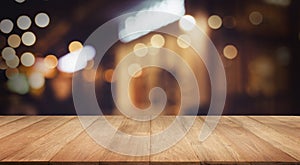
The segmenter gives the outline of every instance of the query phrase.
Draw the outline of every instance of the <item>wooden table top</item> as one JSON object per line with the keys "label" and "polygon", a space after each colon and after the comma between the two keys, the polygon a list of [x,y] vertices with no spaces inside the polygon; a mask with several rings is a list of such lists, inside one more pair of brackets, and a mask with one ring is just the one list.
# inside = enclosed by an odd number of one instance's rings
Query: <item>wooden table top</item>
{"label": "wooden table top", "polygon": [[[300,116],[222,116],[220,121],[217,127],[207,140],[200,142],[198,136],[205,117],[201,116],[197,117],[193,126],[184,138],[175,145],[167,150],[160,153],[147,156],[127,156],[118,154],[108,150],[100,146],[85,132],[76,116],[0,116],[0,163],[6,163],[10,162],[17,163],[60,164],[64,163],[69,164],[75,164],[80,163],[85,164],[172,164],[176,162],[179,164],[199,164],[199,162],[204,164],[233,163],[237,164],[242,163],[275,163],[300,164]],[[163,130],[174,120],[174,116],[162,116],[150,122],[139,122],[131,120],[122,116],[105,116],[115,127],[124,132],[132,134],[147,135]],[[118,139],[111,137],[110,141],[111,145],[117,145]],[[178,125],[178,130],[184,129]],[[134,149],[134,142],[130,144]]]}

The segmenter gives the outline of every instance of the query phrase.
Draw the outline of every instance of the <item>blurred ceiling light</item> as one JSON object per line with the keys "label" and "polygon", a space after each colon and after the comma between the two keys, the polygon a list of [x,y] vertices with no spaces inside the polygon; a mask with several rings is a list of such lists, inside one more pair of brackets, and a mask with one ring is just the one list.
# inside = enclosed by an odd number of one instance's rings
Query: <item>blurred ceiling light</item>
{"label": "blurred ceiling light", "polygon": [[142,69],[140,64],[134,63],[130,65],[129,64],[128,70],[127,68],[128,73],[131,77],[136,78],[140,76],[141,76],[142,72]]}
{"label": "blurred ceiling light", "polygon": [[7,66],[11,68],[15,68],[18,67],[19,63],[20,63],[20,61],[18,57],[19,56],[14,55],[12,59],[8,60],[6,60],[6,62]]}
{"label": "blurred ceiling light", "polygon": [[286,7],[290,5],[291,1],[292,0],[264,0],[266,3],[280,6]]}
{"label": "blurred ceiling light", "polygon": [[0,69],[2,70],[6,70],[8,67],[6,64],[5,60],[0,56]]}
{"label": "blurred ceiling light", "polygon": [[50,20],[49,16],[45,13],[40,13],[36,15],[35,19],[35,23],[38,27],[43,28],[47,27],[49,25],[50,21]]}
{"label": "blurred ceiling light", "polygon": [[192,30],[195,26],[196,22],[194,17],[190,15],[186,15],[182,17],[181,18],[179,21],[179,25],[182,30],[188,31]]}
{"label": "blurred ceiling light", "polygon": [[13,59],[16,54],[16,52],[13,48],[9,47],[5,47],[2,51],[2,58],[6,60],[10,60]]}
{"label": "blurred ceiling light", "polygon": [[61,57],[58,62],[58,69],[63,72],[72,73],[80,70],[85,68],[87,65],[87,63],[88,61],[93,59],[96,54],[96,51],[94,47],[90,46],[85,46],[81,49],[73,52],[71,52]]}
{"label": "blurred ceiling light", "polygon": [[96,80],[98,76],[97,74],[97,70],[93,69],[89,69],[91,70],[83,70],[82,73],[83,78],[86,82],[90,82],[91,83],[95,82],[95,80]]}
{"label": "blurred ceiling light", "polygon": [[222,20],[220,16],[216,15],[213,15],[209,17],[208,20],[208,24],[211,29],[219,29],[222,25]]}
{"label": "blurred ceiling light", "polygon": [[39,89],[44,86],[45,82],[45,79],[42,73],[38,72],[34,72],[30,74],[28,78],[28,81],[31,88],[35,89]]}
{"label": "blurred ceiling light", "polygon": [[29,67],[33,65],[35,61],[35,58],[33,54],[29,52],[24,52],[26,53],[23,53],[21,57],[21,61],[22,65],[27,66],[25,67]]}
{"label": "blurred ceiling light", "polygon": [[13,27],[14,26],[12,21],[8,19],[3,19],[0,23],[0,30],[4,33],[8,34],[9,33],[12,31]]}
{"label": "blurred ceiling light", "polygon": [[156,48],[160,48],[164,46],[165,42],[165,40],[163,36],[159,34],[156,34],[152,36],[151,39],[151,45]]}
{"label": "blurred ceiling light", "polygon": [[177,39],[177,43],[179,47],[184,48],[188,48],[189,47],[191,43],[191,39],[190,36],[186,35],[188,34],[182,34],[184,35],[180,35]]}
{"label": "blurred ceiling light", "polygon": [[36,42],[36,38],[33,32],[25,32],[22,36],[22,43],[27,46],[31,46]]}
{"label": "blurred ceiling light", "polygon": [[237,48],[233,45],[226,45],[223,50],[223,55],[228,59],[233,59],[237,56],[238,52]]}
{"label": "blurred ceiling light", "polygon": [[5,74],[8,79],[12,79],[16,77],[17,75],[18,77],[19,71],[17,68],[8,68],[5,72]]}
{"label": "blurred ceiling light", "polygon": [[15,0],[15,2],[20,3],[22,3],[26,1],[24,0]]}
{"label": "blurred ceiling light", "polygon": [[83,44],[82,46],[81,42],[77,41],[72,41],[69,45],[68,47],[69,51],[69,52],[73,52],[83,48]]}
{"label": "blurred ceiling light", "polygon": [[31,21],[31,20],[28,16],[24,15],[20,16],[17,20],[17,26],[22,30],[26,30],[30,27],[32,22]]}
{"label": "blurred ceiling light", "polygon": [[56,57],[57,56],[52,55],[48,55],[44,58],[44,62],[47,68],[52,69],[56,67],[58,63],[58,61]]}
{"label": "blurred ceiling light", "polygon": [[142,43],[137,43],[134,47],[134,51],[135,55],[139,57],[143,57],[143,56],[147,55],[148,51],[148,49],[146,45]]}
{"label": "blurred ceiling light", "polygon": [[262,23],[263,21],[263,16],[260,12],[256,11],[252,11],[254,12],[251,12],[249,16],[249,22],[250,20],[251,24],[256,25],[258,25]]}
{"label": "blurred ceiling light", "polygon": [[[178,17],[185,15],[184,0],[162,0],[160,1],[147,1],[143,4],[141,4],[142,8],[138,11],[138,13],[133,16],[128,17],[124,22],[120,22],[119,39],[123,42],[129,42],[140,37],[149,33],[150,32],[160,28],[178,20]],[[174,15],[175,16],[169,15],[161,15],[164,13],[169,13]],[[156,13],[152,12],[154,11],[158,12]],[[144,6],[149,6],[145,8]]]}
{"label": "blurred ceiling light", "polygon": [[10,47],[15,48],[19,47],[19,46],[21,42],[21,41],[20,37],[16,34],[13,34],[9,36],[7,40],[7,42]]}
{"label": "blurred ceiling light", "polygon": [[114,71],[113,69],[109,69],[105,71],[104,74],[104,80],[107,82],[111,83],[112,81],[112,79]]}
{"label": "blurred ceiling light", "polygon": [[12,79],[9,79],[7,82],[7,86],[10,91],[20,94],[25,94],[29,92],[29,86],[25,75],[20,73],[21,74],[19,74]]}

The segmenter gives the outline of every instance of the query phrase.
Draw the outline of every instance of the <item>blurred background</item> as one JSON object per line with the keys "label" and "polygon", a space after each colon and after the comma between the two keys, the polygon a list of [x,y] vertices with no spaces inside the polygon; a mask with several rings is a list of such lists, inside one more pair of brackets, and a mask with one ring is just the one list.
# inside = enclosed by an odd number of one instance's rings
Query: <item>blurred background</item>
{"label": "blurred background", "polygon": [[[119,61],[129,53],[141,48],[146,48],[135,53],[157,54],[152,58],[159,59],[162,55],[158,52],[150,52],[147,47],[152,46],[156,48],[164,47],[170,49],[179,54],[191,67],[195,73],[199,86],[201,98],[200,102],[199,115],[205,115],[209,107],[210,97],[210,86],[208,73],[201,59],[197,59],[195,52],[190,48],[188,43],[193,35],[189,28],[180,20],[173,21],[171,24],[178,26],[185,34],[177,38],[164,34],[152,32],[125,43],[121,41],[116,42],[105,54],[104,58],[97,69],[93,69],[94,62],[92,58],[84,62],[84,66],[76,70],[68,68],[68,62],[72,63],[72,56],[78,55],[78,51],[87,48],[83,44],[89,35],[101,25],[113,18],[130,11],[138,11],[170,3],[170,0],[109,0],[42,0],[38,1],[28,0],[2,0],[0,7],[0,103],[0,115],[76,115],[72,97],[72,77],[74,72],[82,74],[84,83],[94,83],[95,76],[96,93],[99,105],[106,115],[119,114],[112,99],[111,86],[114,70]],[[189,20],[204,31],[216,46],[224,65],[227,79],[227,96],[225,108],[222,114],[233,115],[300,115],[300,56],[300,0],[228,0],[224,1],[214,0],[173,0],[171,6],[178,2],[184,10],[183,17]],[[140,108],[145,108],[150,105],[148,98],[149,90],[155,86],[160,86],[166,91],[168,98],[167,105],[163,114],[177,114],[180,106],[180,90],[178,84],[172,75],[166,71],[156,68],[148,68],[131,75],[130,96],[136,106]],[[170,66],[175,68],[179,75],[184,76],[170,58]],[[67,62],[62,61],[66,56],[71,57]],[[122,81],[122,75],[118,76]]]}

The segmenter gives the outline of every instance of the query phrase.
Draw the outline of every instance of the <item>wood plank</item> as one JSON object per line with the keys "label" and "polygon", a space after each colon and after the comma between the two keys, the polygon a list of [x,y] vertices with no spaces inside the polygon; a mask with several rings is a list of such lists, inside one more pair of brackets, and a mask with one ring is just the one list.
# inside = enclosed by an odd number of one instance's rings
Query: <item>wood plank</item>
{"label": "wood plank", "polygon": [[[79,121],[77,118],[74,118],[69,121],[63,125],[57,128],[51,132],[40,138],[34,142],[28,145],[24,148],[20,150],[13,155],[11,155],[5,158],[4,161],[48,161],[62,148],[68,143],[79,135],[83,130]],[[93,122],[88,116],[84,119],[91,124]]]}
{"label": "wood plank", "polygon": [[281,134],[285,134],[290,135],[287,137],[291,138],[296,141],[300,144],[299,139],[300,141],[300,122],[298,126],[298,127],[295,125],[290,123],[293,123],[295,119],[291,119],[290,122],[285,122],[277,119],[282,117],[278,117],[260,116],[252,116],[249,118],[251,118],[281,133]]}
{"label": "wood plank", "polygon": [[[177,123],[174,123],[176,129],[172,130],[175,131],[169,137],[154,139],[154,137],[151,137],[151,151],[152,155],[150,156],[150,160],[151,164],[156,164],[162,162],[166,162],[170,163],[179,162],[183,163],[183,162],[191,164],[199,164],[199,159],[194,152],[193,148],[189,145],[187,137],[183,137],[177,144],[170,148],[162,152],[153,155],[153,151],[157,151],[155,147],[160,147],[163,145],[170,143],[171,139],[173,138],[172,135],[177,134],[183,133],[184,129],[182,125]],[[169,127],[173,122],[176,118],[173,116],[161,116],[151,121],[151,135],[158,134],[158,133],[163,131]]]}
{"label": "wood plank", "polygon": [[[56,128],[60,126],[69,120],[74,117],[55,117],[51,116],[53,117],[48,117],[25,128],[1,139],[0,140],[0,151],[2,151],[0,155],[0,161],[8,156],[13,154],[25,147],[27,145],[35,141],[46,134],[50,132]],[[13,143],[13,148],[12,146]]]}
{"label": "wood plank", "polygon": [[[28,117],[20,118],[16,118],[14,117],[12,118],[17,120],[12,120],[6,124],[1,126],[0,127],[1,132],[0,133],[0,139],[4,137],[19,131],[29,126],[46,118],[46,116],[39,116],[41,117],[33,116],[26,116]],[[8,121],[9,119],[5,120]]]}
{"label": "wood plank", "polygon": [[293,126],[299,128],[300,126],[300,116],[269,116],[269,117],[274,119],[275,120],[283,122],[281,123],[286,123],[290,126]]}
{"label": "wood plank", "polygon": [[[148,121],[143,122],[137,121],[124,117],[122,121],[122,122],[118,128],[118,130],[112,138],[111,136],[111,140],[109,143],[111,148],[121,149],[125,149],[130,151],[134,153],[131,154],[139,154],[140,152],[144,153],[146,152],[150,153],[150,122]],[[103,163],[111,164],[109,163],[126,164],[132,162],[134,162],[138,164],[149,164],[149,155],[143,156],[131,156],[118,154],[114,152],[110,151],[106,151],[104,154],[104,159],[100,161]],[[146,137],[144,141],[140,141],[135,139],[134,137],[129,135],[134,135]],[[128,135],[126,139],[124,139],[119,136],[123,133],[129,134]],[[104,152],[100,151],[95,154],[96,158],[97,157]],[[119,147],[121,146],[125,146],[128,148]]]}
{"label": "wood plank", "polygon": [[254,160],[259,162],[263,161],[268,162],[295,162],[296,160],[289,155],[260,138],[255,135],[247,130],[245,130],[242,126],[229,120],[227,116],[223,116],[219,123],[220,127],[217,128],[219,139],[221,139],[229,152],[233,153],[236,162],[250,162]]}
{"label": "wood plank", "polygon": [[300,161],[300,143],[296,141],[292,140],[290,135],[282,134],[276,130],[273,129],[249,117],[244,116],[240,116],[232,117],[232,116],[228,118],[236,123],[241,125],[241,126],[254,134],[272,145],[277,148],[288,154],[299,161]]}
{"label": "wood plank", "polygon": [[14,121],[24,117],[25,116],[7,116],[9,117],[5,116],[0,116],[0,126],[2,126],[3,125]]}
{"label": "wood plank", "polygon": [[202,127],[204,123],[204,117],[197,117],[197,118],[193,126],[190,130],[186,136],[189,142],[189,145],[191,145],[194,151],[201,162],[235,162],[235,157],[236,153],[231,150],[227,147],[225,141],[224,143],[224,139],[220,138],[219,133],[220,135],[219,129],[221,129],[221,125],[218,125],[216,128],[206,140],[202,142],[199,141],[199,134]]}
{"label": "wood plank", "polygon": [[[74,161],[79,162],[88,162],[92,164],[98,163],[100,160],[104,160],[105,154],[108,151],[104,148],[98,144],[90,137],[86,131],[83,131],[81,134],[69,143],[64,146],[51,160],[51,164],[59,164],[61,163]],[[119,127],[123,120],[123,116],[106,116],[106,118],[111,124],[117,128]],[[87,128],[87,131],[91,132],[92,131],[95,133],[103,121],[102,119],[97,119],[91,126]],[[105,133],[108,131],[101,128],[101,133]],[[102,137],[104,138],[111,139],[110,137]]]}

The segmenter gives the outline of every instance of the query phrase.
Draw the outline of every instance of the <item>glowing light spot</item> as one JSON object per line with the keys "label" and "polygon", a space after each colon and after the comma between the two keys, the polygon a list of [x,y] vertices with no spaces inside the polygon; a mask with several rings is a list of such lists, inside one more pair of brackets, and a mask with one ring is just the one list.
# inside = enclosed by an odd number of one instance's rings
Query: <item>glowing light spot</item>
{"label": "glowing light spot", "polygon": [[94,81],[95,83],[95,79],[96,80],[98,76],[97,75],[97,70],[93,69],[89,70],[84,70],[82,71],[82,75],[85,81],[93,83]]}
{"label": "glowing light spot", "polygon": [[222,20],[220,16],[216,15],[213,15],[209,17],[208,20],[208,26],[212,29],[219,29],[222,25]]}
{"label": "glowing light spot", "polygon": [[24,52],[26,53],[23,53],[20,59],[21,59],[21,62],[24,66],[29,67],[33,65],[35,61],[35,58],[33,54],[29,52]]}
{"label": "glowing light spot", "polygon": [[82,46],[81,42],[77,41],[73,41],[69,44],[68,48],[70,52],[74,52],[83,48],[83,44]]}
{"label": "glowing light spot", "polygon": [[96,54],[96,51],[94,47],[87,45],[88,46],[84,46],[81,50],[74,51],[76,52],[71,52],[61,57],[60,58],[58,62],[58,69],[63,72],[70,73],[72,73],[80,70],[83,69],[87,66],[87,63],[88,61],[93,59]]}
{"label": "glowing light spot", "polygon": [[141,64],[133,63],[135,64],[131,64],[128,68],[128,73],[131,77],[136,78],[142,75],[142,69],[140,65]]}
{"label": "glowing light spot", "polygon": [[35,33],[29,32],[25,32],[22,36],[22,43],[27,46],[31,46],[36,42],[36,38],[34,34]]}
{"label": "glowing light spot", "polygon": [[263,16],[260,12],[256,11],[254,11],[250,13],[249,17],[249,21],[254,25],[258,25],[262,23],[263,21]]}
{"label": "glowing light spot", "polygon": [[8,66],[7,66],[5,61],[1,56],[0,58],[0,69],[4,70],[8,68]]}
{"label": "glowing light spot", "polygon": [[17,68],[8,68],[5,72],[6,77],[9,79],[15,78],[17,75],[18,77],[19,71]]}
{"label": "glowing light spot", "polygon": [[8,19],[5,19],[1,21],[0,24],[0,29],[2,32],[7,34],[11,32],[13,28],[13,26],[14,26],[12,21]]}
{"label": "glowing light spot", "polygon": [[107,82],[111,83],[112,81],[112,79],[114,71],[113,69],[109,69],[105,71],[104,74],[104,80]]}
{"label": "glowing light spot", "polygon": [[160,48],[164,46],[165,42],[165,40],[163,36],[159,34],[156,34],[152,36],[151,39],[151,45],[156,48]]}
{"label": "glowing light spot", "polygon": [[9,79],[7,82],[7,86],[10,91],[20,94],[25,94],[29,92],[29,86],[27,81],[25,75],[20,73],[21,74],[19,74],[12,79]]}
{"label": "glowing light spot", "polygon": [[237,48],[233,45],[226,45],[223,50],[223,55],[228,59],[233,59],[237,56],[238,52]]}
{"label": "glowing light spot", "polygon": [[9,36],[7,41],[9,46],[13,48],[15,48],[19,47],[19,46],[21,42],[21,40],[19,36],[15,34],[13,34]]}
{"label": "glowing light spot", "polygon": [[47,27],[49,25],[50,21],[50,20],[49,16],[45,13],[40,13],[36,15],[35,19],[35,23],[38,27],[43,28]]}
{"label": "glowing light spot", "polygon": [[38,72],[34,72],[30,74],[28,78],[28,81],[31,88],[35,89],[39,89],[44,86],[45,80],[45,79],[42,73]]}
{"label": "glowing light spot", "polygon": [[49,55],[45,57],[44,60],[45,65],[50,69],[52,69],[56,67],[58,63],[58,61],[56,57],[57,56],[51,55]]}
{"label": "glowing light spot", "polygon": [[3,49],[2,52],[2,58],[6,60],[12,60],[16,54],[16,52],[13,48],[9,47],[7,47]]}
{"label": "glowing light spot", "polygon": [[16,68],[19,64],[20,60],[19,60],[18,56],[14,55],[14,57],[10,60],[6,60],[6,63],[8,67],[12,68]]}
{"label": "glowing light spot", "polygon": [[15,0],[15,2],[20,3],[22,3],[26,1],[24,0]]}
{"label": "glowing light spot", "polygon": [[189,47],[191,43],[191,39],[188,35],[184,34],[182,35],[180,35],[177,39],[177,43],[179,47],[184,48],[188,48]]}
{"label": "glowing light spot", "polygon": [[94,64],[94,60],[89,60],[87,63],[86,67],[84,68],[87,70],[89,70],[93,68]]}
{"label": "glowing light spot", "polygon": [[23,15],[24,16],[20,16],[17,20],[17,26],[22,30],[26,30],[30,27],[32,22],[31,23],[31,19],[27,16]]}
{"label": "glowing light spot", "polygon": [[179,21],[179,25],[182,30],[188,31],[192,30],[195,26],[196,22],[194,17],[190,15],[186,15],[182,17],[181,18]]}
{"label": "glowing light spot", "polygon": [[146,45],[142,43],[139,43],[134,46],[134,51],[135,55],[136,55],[140,57],[144,57],[143,56],[147,55],[148,51],[148,49]]}

